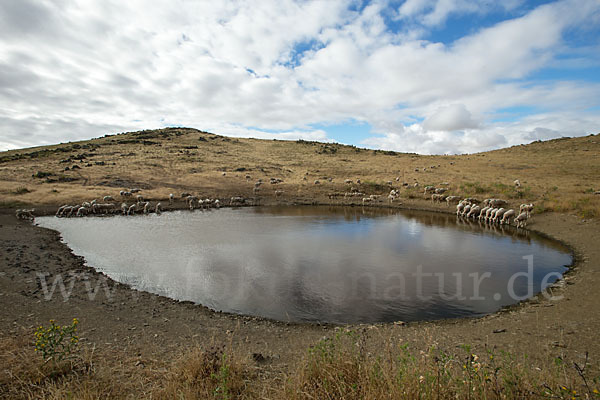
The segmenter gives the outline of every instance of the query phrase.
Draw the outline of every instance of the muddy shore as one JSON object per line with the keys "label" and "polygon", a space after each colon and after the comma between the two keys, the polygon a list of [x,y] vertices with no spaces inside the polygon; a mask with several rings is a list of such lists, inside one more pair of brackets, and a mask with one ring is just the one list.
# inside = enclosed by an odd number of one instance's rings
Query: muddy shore
{"label": "muddy shore", "polygon": [[[283,371],[311,345],[334,330],[334,325],[293,324],[213,312],[204,307],[187,302],[180,302],[136,290],[115,282],[90,268],[65,245],[57,232],[37,227],[15,218],[13,209],[0,209],[0,336],[17,337],[32,334],[36,326],[47,323],[50,318],[66,324],[74,317],[79,318],[83,346],[119,349],[143,358],[168,359],[177,355],[192,345],[231,343],[251,355],[260,354],[260,360],[268,368]],[[539,360],[541,366],[551,357],[567,355],[576,359],[589,352],[592,357],[600,357],[600,295],[598,289],[600,282],[600,224],[595,220],[585,221],[571,215],[549,213],[535,216],[528,228],[561,241],[575,250],[575,264],[558,288],[553,289],[553,294],[563,299],[550,301],[540,296],[498,313],[479,318],[412,323],[404,325],[383,324],[373,327],[382,338],[393,336],[418,348],[432,345],[450,348],[466,343],[476,348],[487,346],[529,355],[532,360]],[[51,298],[45,297],[40,278],[41,274],[51,283],[59,275],[63,277],[66,289],[73,289],[65,302],[58,288]],[[415,200],[404,203],[405,208],[431,209],[431,204]],[[88,287],[100,288],[92,300],[88,294]],[[52,207],[40,211],[50,213]],[[434,211],[447,211],[441,208]]]}

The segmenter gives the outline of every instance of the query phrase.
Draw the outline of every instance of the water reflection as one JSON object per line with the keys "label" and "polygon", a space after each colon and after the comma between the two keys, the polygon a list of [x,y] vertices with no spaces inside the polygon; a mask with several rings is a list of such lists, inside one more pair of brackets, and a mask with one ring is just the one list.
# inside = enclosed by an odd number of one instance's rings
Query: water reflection
{"label": "water reflection", "polygon": [[128,217],[61,219],[46,217],[37,220],[40,225],[60,231],[67,244],[90,265],[120,281],[141,289],[178,299],[190,300],[218,310],[295,321],[359,322],[432,319],[485,314],[522,299],[552,282],[571,262],[571,256],[562,245],[522,230],[493,227],[461,220],[445,214],[352,207],[267,207],[167,213],[160,215]]}

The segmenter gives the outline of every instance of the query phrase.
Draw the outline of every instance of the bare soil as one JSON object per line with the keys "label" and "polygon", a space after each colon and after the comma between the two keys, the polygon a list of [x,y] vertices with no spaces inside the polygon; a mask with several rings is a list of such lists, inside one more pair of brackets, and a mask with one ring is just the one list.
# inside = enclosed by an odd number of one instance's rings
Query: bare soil
{"label": "bare soil", "polygon": [[[82,341],[86,346],[120,349],[143,359],[168,359],[178,356],[187,348],[201,344],[231,344],[244,349],[249,356],[259,359],[263,368],[284,372],[314,343],[331,332],[334,326],[328,325],[285,323],[250,317],[218,313],[188,302],[180,302],[136,290],[115,282],[85,265],[83,259],[74,255],[66,245],[60,242],[59,233],[15,220],[12,210],[2,210],[0,217],[1,260],[0,265],[0,335],[8,337],[30,336],[38,325],[47,323],[49,317],[66,324],[74,317],[79,318]],[[528,355],[542,366],[554,357],[583,357],[586,352],[595,355],[600,354],[600,296],[597,288],[600,283],[600,227],[597,221],[583,221],[575,216],[551,213],[535,217],[530,228],[563,242],[573,248],[576,261],[559,288],[553,289],[553,296],[562,296],[562,300],[548,300],[540,295],[521,304],[482,318],[449,320],[404,324],[378,324],[368,327],[380,332],[382,338],[392,335],[416,348],[429,346],[433,343],[444,349],[468,344],[477,349],[487,346]],[[46,300],[39,275],[43,273],[49,286],[57,275],[62,275],[67,289],[73,281],[72,292],[66,302],[58,289],[51,298]],[[403,206],[408,208],[431,209],[426,202],[414,200]],[[101,288],[94,299],[89,298],[86,284]],[[111,296],[105,295],[108,287]],[[448,212],[442,208],[434,211]]]}

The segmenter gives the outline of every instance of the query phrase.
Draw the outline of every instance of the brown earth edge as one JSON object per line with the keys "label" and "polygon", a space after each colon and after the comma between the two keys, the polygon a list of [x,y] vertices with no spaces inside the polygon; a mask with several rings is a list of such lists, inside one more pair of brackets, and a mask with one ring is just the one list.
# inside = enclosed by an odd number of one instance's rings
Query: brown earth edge
{"label": "brown earth edge", "polygon": [[[116,282],[90,268],[63,243],[58,232],[37,227],[15,218],[13,209],[0,209],[0,338],[32,336],[36,326],[48,324],[49,318],[66,325],[76,316],[80,321],[79,329],[82,343],[85,347],[100,349],[99,355],[109,349],[121,351],[138,360],[135,365],[158,360],[167,361],[179,356],[192,346],[231,345],[259,364],[265,372],[288,373],[311,345],[334,332],[336,325],[305,323],[289,323],[216,312],[190,302],[181,302],[137,290]],[[600,355],[600,296],[598,290],[600,278],[600,226],[597,220],[582,220],[576,216],[554,213],[535,215],[527,228],[564,243],[573,250],[574,264],[565,276],[552,290],[553,295],[562,296],[562,300],[548,300],[542,294],[493,314],[478,318],[466,318],[404,324],[388,324],[360,325],[353,328],[376,332],[370,336],[373,341],[393,339],[424,350],[431,346],[451,349],[467,343],[475,351],[483,351],[484,346],[527,356],[542,369],[554,356],[582,361],[588,351],[594,363]],[[45,274],[49,287],[57,276],[62,276],[67,289],[73,284],[72,294],[64,301],[58,289],[50,299],[45,298],[38,274]],[[399,208],[443,212],[450,212],[444,207],[436,207],[422,200],[406,200]],[[321,202],[288,200],[287,204],[331,205],[324,198]],[[37,215],[54,213],[55,207],[48,206],[37,210]],[[100,287],[94,299],[89,299],[86,287],[96,288]],[[106,288],[110,289],[110,298],[106,294]]]}

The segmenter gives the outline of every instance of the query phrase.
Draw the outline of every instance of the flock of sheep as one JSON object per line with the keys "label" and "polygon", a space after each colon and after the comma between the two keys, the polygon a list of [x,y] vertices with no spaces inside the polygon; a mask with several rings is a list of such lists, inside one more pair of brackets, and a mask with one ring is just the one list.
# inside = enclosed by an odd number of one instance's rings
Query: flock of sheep
{"label": "flock of sheep", "polygon": [[[101,204],[97,199],[90,201],[75,205],[64,205],[59,208],[55,215],[58,217],[82,217],[91,214],[111,214],[118,210],[116,200],[111,196],[104,196]],[[137,195],[134,203],[130,205],[123,201],[120,206],[121,213],[124,215],[131,215],[141,211],[146,215],[153,209],[155,213],[160,214],[161,210],[161,203],[157,202],[153,207],[151,203],[144,200],[142,195]],[[133,189],[130,191],[120,191],[121,197],[130,197],[132,194],[141,191]]]}
{"label": "flock of sheep", "polygon": [[514,209],[506,209],[501,206],[507,205],[507,201],[500,199],[487,199],[482,202],[481,206],[471,200],[464,199],[457,204],[457,216],[469,219],[476,219],[491,224],[510,224],[511,218],[517,227],[522,228],[526,226],[528,220],[531,216],[534,206],[533,204],[521,204],[518,216]]}
{"label": "flock of sheep", "polygon": [[[81,217],[91,214],[113,214],[119,210],[118,203],[113,197],[108,195],[103,197],[102,204],[95,199],[91,201],[75,205],[64,205],[59,208],[55,215],[58,217]],[[131,189],[118,192],[122,200],[135,196],[135,200],[131,205],[124,201],[120,204],[120,212],[124,215],[132,215],[139,213],[148,214],[152,212],[160,215],[162,208],[161,202],[152,203],[144,200],[143,196],[137,193],[141,192],[141,189]],[[220,203],[218,199],[200,199],[196,196],[183,192],[181,197],[185,200],[188,207],[192,210],[195,208],[201,208],[220,207]],[[17,210],[17,218],[23,218],[29,214],[25,213],[26,210]],[[171,193],[169,196],[169,204],[173,204],[175,196]]]}
{"label": "flock of sheep", "polygon": [[[461,198],[460,196],[446,195],[447,188],[437,188],[433,186],[425,186],[424,195],[431,195],[432,202],[446,202],[448,206],[456,204],[456,213],[458,217],[477,220],[491,224],[510,224],[511,218],[517,227],[525,227],[533,211],[533,204],[521,204],[518,215],[515,210],[504,208],[508,203],[501,199],[487,199],[482,202],[474,198]],[[56,212],[56,217],[81,217],[91,214],[113,214],[118,212],[118,203],[111,195],[103,196],[102,203],[95,200],[75,205],[62,205]],[[132,215],[139,213],[148,214],[152,212],[161,214],[161,202],[152,204],[144,199],[139,188],[133,188],[128,190],[122,190],[118,193],[121,198],[120,212],[124,215]],[[190,210],[209,208],[220,208],[221,204],[219,199],[202,199],[190,193],[185,192],[180,195]],[[16,211],[16,218],[34,220],[34,209],[20,209]],[[343,193],[344,197],[360,197],[366,195],[353,186],[349,192]],[[400,189],[392,189],[387,196],[390,204],[400,198]],[[246,204],[246,198],[239,196],[235,196],[230,199],[229,205],[234,206]],[[371,195],[362,198],[362,205],[379,200],[380,195]],[[254,185],[253,194],[258,195],[263,181],[259,179]],[[168,199],[170,206],[175,202],[175,195],[171,193]],[[275,190],[275,198],[281,197],[283,190]],[[129,205],[125,200],[135,196],[135,201]],[[270,184],[276,184],[282,181],[272,178]],[[349,185],[354,184],[352,180],[346,179],[345,183]],[[514,183],[515,187],[520,187],[520,183],[517,179]],[[252,179],[247,174],[246,179]],[[360,179],[356,183],[361,184]],[[419,185],[415,182],[414,187]]]}
{"label": "flock of sheep", "polygon": [[[101,204],[96,200],[75,205],[64,205],[59,208],[55,215],[58,217],[82,217],[89,214],[114,214],[118,209],[117,203],[112,196],[104,196]],[[131,189],[126,191],[122,190],[119,194],[122,200],[135,196],[135,200],[131,205],[124,201],[121,203],[120,208],[122,215],[132,215],[139,213],[148,214],[152,212],[160,215],[162,208],[161,202],[152,203],[144,200],[144,197],[139,193],[142,189]],[[185,192],[180,195],[190,210],[209,208],[220,208],[220,200],[207,198],[201,199],[197,196]],[[29,218],[33,219],[33,210],[17,210],[17,217],[22,219]],[[245,199],[242,197],[231,197],[230,205],[237,205],[245,203]],[[175,195],[171,193],[168,200],[171,206],[175,200]]]}
{"label": "flock of sheep", "polygon": [[[518,215],[514,209],[503,208],[509,203],[505,200],[499,199],[486,199],[480,204],[480,200],[473,198],[469,198],[461,199],[460,196],[446,196],[444,193],[448,190],[445,188],[436,188],[432,186],[426,186],[424,192],[425,195],[431,194],[431,198],[432,202],[439,202],[446,201],[447,205],[456,204],[456,212],[457,216],[481,221],[492,224],[510,224],[511,218],[517,227],[525,227],[533,211],[534,204],[521,204]],[[520,181],[515,179],[514,183],[515,187],[520,187]]]}

